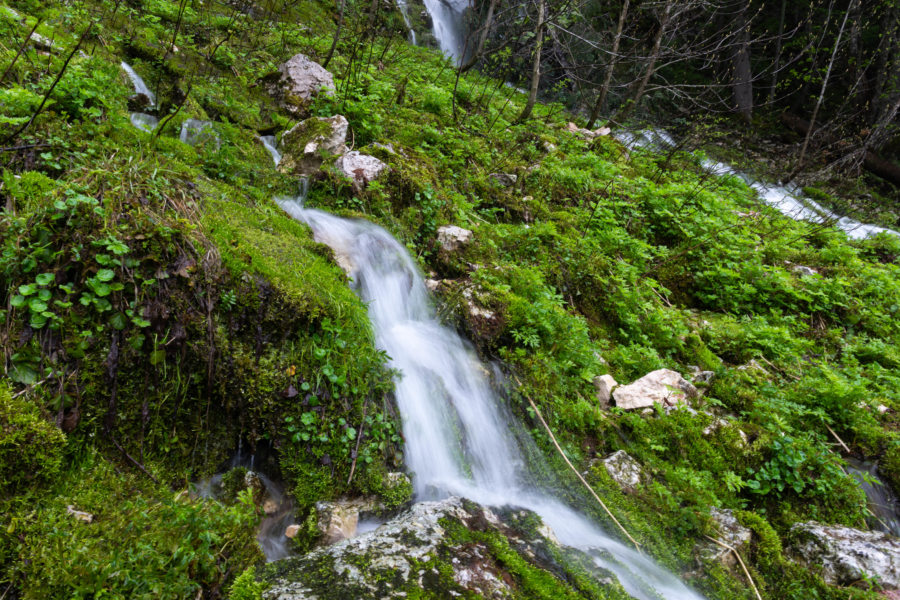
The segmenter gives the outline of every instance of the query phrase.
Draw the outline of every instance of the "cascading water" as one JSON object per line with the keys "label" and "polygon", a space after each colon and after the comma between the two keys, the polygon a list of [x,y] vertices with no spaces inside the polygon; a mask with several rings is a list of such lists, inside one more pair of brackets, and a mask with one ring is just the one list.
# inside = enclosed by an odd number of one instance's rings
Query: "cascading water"
{"label": "cascading water", "polygon": [[343,219],[322,211],[304,208],[301,198],[280,198],[276,200],[288,214],[312,227],[316,240],[329,246],[348,268],[358,294],[368,305],[377,345],[391,357],[391,366],[402,374],[395,380],[397,402],[402,416],[406,460],[411,471],[418,500],[457,495],[488,505],[525,507],[541,515],[563,544],[584,550],[602,567],[616,574],[626,591],[640,600],[685,600],[702,598],[678,579],[635,551],[612,538],[584,516],[533,486],[523,454],[512,432],[514,428],[488,383],[485,369],[466,342],[438,322],[422,278],[405,248],[384,229],[365,221]]}
{"label": "cascading water", "polygon": [[405,24],[409,34],[409,40],[411,44],[416,45],[416,35],[411,23],[408,12],[408,8],[406,0],[397,0],[397,5]]}
{"label": "cascading water", "polygon": [[[120,65],[132,82],[136,94],[144,95],[149,101],[149,108],[155,108],[156,104],[156,97],[143,80],[127,62],[121,60]],[[147,113],[137,112],[130,113],[130,120],[133,126],[147,132],[152,132],[158,124],[158,118]]]}
{"label": "cascading water", "polygon": [[[765,203],[775,208],[785,215],[795,220],[804,220],[816,223],[832,223],[853,239],[861,239],[880,233],[885,233],[900,236],[900,232],[871,224],[865,224],[845,216],[838,215],[820,205],[812,199],[804,196],[799,188],[762,182],[727,164],[704,158],[701,163],[704,169],[716,175],[727,175],[736,176],[744,180],[746,184],[754,190]],[[652,147],[660,149],[670,148],[676,145],[675,141],[666,131],[649,129],[635,132],[622,131],[615,134],[616,138],[628,147]]]}
{"label": "cascading water", "polygon": [[459,61],[464,55],[465,30],[463,19],[463,13],[469,5],[469,0],[423,0],[432,21],[434,35],[443,53]]}
{"label": "cascading water", "polygon": [[871,518],[867,520],[872,528],[896,536],[900,536],[900,502],[888,485],[879,477],[876,463],[850,458],[846,459],[849,465],[847,471],[855,478],[866,495],[869,510],[872,514]]}

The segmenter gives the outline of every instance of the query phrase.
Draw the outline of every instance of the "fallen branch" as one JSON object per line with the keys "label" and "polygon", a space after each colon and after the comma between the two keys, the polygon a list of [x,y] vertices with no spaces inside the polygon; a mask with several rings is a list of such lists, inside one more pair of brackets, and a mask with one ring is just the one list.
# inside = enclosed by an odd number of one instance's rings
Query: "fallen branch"
{"label": "fallen branch", "polygon": [[847,454],[851,454],[851,450],[849,448],[830,426],[825,423],[825,427],[837,441]]}
{"label": "fallen branch", "polygon": [[[633,543],[639,553],[641,549],[640,544],[633,538],[618,520],[603,501],[574,466],[565,454],[556,439],[552,431],[534,402],[531,398],[523,394],[535,412],[550,438],[559,454],[589,492],[628,539]],[[522,386],[521,382],[516,378],[521,389]]]}
{"label": "fallen branch", "polygon": [[5,79],[7,75],[12,69],[28,44],[31,40],[32,36],[42,21],[42,20],[38,18],[34,26],[20,46],[15,56],[9,65],[0,77],[0,83]]}
{"label": "fallen branch", "polygon": [[715,543],[732,552],[736,557],[753,589],[758,600],[763,600],[757,587],[751,575],[742,558],[736,549],[729,545],[721,541],[710,536],[706,535],[706,537]]}

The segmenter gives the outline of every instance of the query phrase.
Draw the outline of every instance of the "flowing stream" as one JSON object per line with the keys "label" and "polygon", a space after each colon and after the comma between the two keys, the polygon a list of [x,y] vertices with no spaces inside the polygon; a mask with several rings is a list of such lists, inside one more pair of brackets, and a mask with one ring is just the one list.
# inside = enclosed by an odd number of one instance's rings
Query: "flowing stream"
{"label": "flowing stream", "polygon": [[[795,220],[804,220],[816,223],[829,223],[844,231],[850,238],[861,239],[880,233],[884,233],[900,236],[900,232],[875,225],[862,223],[849,217],[838,215],[805,196],[798,186],[787,186],[763,182],[727,164],[704,158],[701,164],[708,171],[716,175],[727,175],[739,177],[767,204],[775,208],[783,214]],[[628,147],[650,147],[658,149],[673,148],[676,144],[675,140],[666,132],[662,130],[648,129],[634,132],[626,131],[616,132],[615,137]]]}
{"label": "flowing stream", "polygon": [[[149,101],[149,108],[156,108],[156,97],[143,80],[130,65],[123,60],[120,63],[121,68],[126,72],[134,87],[135,93],[146,96]],[[158,124],[158,120],[156,116],[141,112],[134,112],[130,114],[130,120],[133,126],[143,131],[152,132]]]}
{"label": "flowing stream", "polygon": [[680,580],[628,546],[611,537],[584,516],[534,486],[524,456],[513,432],[516,427],[489,385],[486,370],[467,343],[457,333],[439,323],[422,278],[405,247],[383,229],[367,221],[343,219],[322,211],[304,208],[303,197],[275,199],[288,214],[311,227],[316,240],[331,247],[348,269],[356,292],[368,306],[377,346],[391,356],[391,366],[401,373],[395,380],[397,402],[402,416],[406,463],[412,472],[416,499],[434,499],[456,494],[486,505],[524,507],[539,513],[563,544],[588,552],[598,565],[615,573],[628,593],[641,600],[685,600],[702,598]]}
{"label": "flowing stream", "polygon": [[900,502],[889,486],[878,476],[877,464],[871,461],[863,461],[851,458],[847,458],[849,474],[855,478],[866,495],[869,510],[872,514],[871,518],[867,519],[872,529],[900,537]]}

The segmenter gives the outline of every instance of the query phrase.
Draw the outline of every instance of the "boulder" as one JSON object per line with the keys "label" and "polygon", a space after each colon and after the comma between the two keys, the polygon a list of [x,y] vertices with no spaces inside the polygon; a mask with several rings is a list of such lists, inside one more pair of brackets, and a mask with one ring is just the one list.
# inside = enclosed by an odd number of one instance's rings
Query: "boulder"
{"label": "boulder", "polygon": [[301,529],[301,525],[297,524],[290,524],[285,530],[284,534],[286,538],[292,539],[297,536]]}
{"label": "boulder", "polygon": [[281,137],[282,154],[278,167],[283,173],[304,176],[311,176],[318,172],[327,158],[334,155],[343,155],[347,150],[345,143],[349,126],[347,119],[340,114],[326,118],[313,117],[300,122]]}
{"label": "boulder", "polygon": [[[730,509],[721,509],[713,508],[709,514],[717,532],[715,537],[718,541],[740,552],[743,547],[751,542],[752,531],[740,524]],[[733,552],[720,544],[710,541],[701,546],[700,554],[705,559],[719,562],[728,568],[736,565],[737,560]]]}
{"label": "boulder", "polygon": [[680,403],[686,403],[688,399],[697,397],[698,393],[696,388],[678,373],[668,369],[659,369],[648,374],[628,385],[617,387],[613,393],[616,406],[625,410],[634,410],[648,408],[657,403],[667,406],[674,406]]}
{"label": "boulder", "polygon": [[306,114],[312,99],[323,90],[331,90],[335,89],[333,75],[304,54],[297,54],[280,66],[277,75],[267,78],[267,90],[278,100],[283,108],[292,114],[299,116]]}
{"label": "boulder", "polygon": [[594,377],[593,382],[596,389],[596,396],[601,408],[605,408],[609,406],[610,401],[612,397],[612,391],[619,385],[611,375],[606,374],[604,375]]}
{"label": "boulder", "polygon": [[643,475],[641,465],[634,459],[624,451],[620,450],[603,459],[603,464],[612,479],[618,484],[621,489],[627,493],[633,493],[641,483]]}
{"label": "boulder", "polygon": [[715,372],[711,371],[700,371],[693,375],[693,382],[703,385],[709,385],[715,378]]}
{"label": "boulder", "polygon": [[885,589],[900,589],[900,539],[885,533],[864,531],[842,526],[827,526],[811,521],[796,524],[791,528],[787,550],[794,559],[809,568],[817,569],[826,582],[836,585],[848,585],[865,578],[875,579]]}
{"label": "boulder", "polygon": [[[603,593],[615,597],[627,597],[612,572],[597,566],[587,555],[558,544],[550,531],[533,512],[510,507],[490,508],[459,498],[448,498],[440,501],[418,503],[376,529],[330,546],[319,547],[307,554],[269,563],[260,575],[267,589],[263,594],[264,600],[301,600],[318,598],[403,599],[415,596],[448,598],[465,597],[496,599],[518,597],[521,593],[518,576],[509,571],[510,560],[522,561],[532,569],[540,569],[545,589],[565,581],[558,589],[565,589],[568,577],[560,562],[570,563],[596,583]],[[503,555],[482,539],[496,539],[498,535],[509,544]]]}
{"label": "boulder", "polygon": [[335,166],[343,175],[352,180],[354,189],[361,190],[365,188],[367,184],[375,179],[389,167],[386,164],[377,158],[367,155],[362,154],[357,151],[352,151],[343,155],[335,161]]}
{"label": "boulder", "polygon": [[471,240],[473,236],[473,232],[454,225],[447,225],[437,228],[437,236],[438,242],[443,250],[447,252],[454,252],[464,245],[468,244]]}
{"label": "boulder", "polygon": [[317,528],[323,544],[328,545],[353,537],[356,533],[359,517],[360,508],[357,504],[342,502],[319,502],[315,505],[317,516]]}
{"label": "boulder", "polygon": [[493,173],[488,176],[494,183],[501,187],[511,187],[515,185],[518,179],[517,174],[501,173]]}

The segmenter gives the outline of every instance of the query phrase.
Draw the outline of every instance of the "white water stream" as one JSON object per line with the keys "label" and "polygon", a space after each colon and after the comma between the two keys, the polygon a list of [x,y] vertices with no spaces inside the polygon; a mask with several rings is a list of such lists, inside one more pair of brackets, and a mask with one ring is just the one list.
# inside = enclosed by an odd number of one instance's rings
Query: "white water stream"
{"label": "white water stream", "polygon": [[[792,219],[831,224],[845,232],[850,238],[861,239],[880,233],[885,233],[900,236],[900,232],[879,226],[863,223],[848,217],[838,215],[802,194],[802,190],[796,186],[785,186],[763,182],[727,164],[709,159],[703,159],[701,165],[707,170],[716,175],[728,175],[740,177],[766,203]],[[666,131],[649,129],[635,132],[621,131],[616,133],[615,137],[628,147],[652,147],[658,149],[672,148],[676,145],[675,141]]]}
{"label": "white water stream", "polygon": [[[144,94],[149,100],[149,108],[156,108],[156,97],[143,80],[127,62],[121,60],[120,65],[132,82],[136,94]],[[154,116],[146,113],[138,112],[130,113],[130,120],[133,126],[143,131],[152,132],[158,124],[158,119]]]}
{"label": "white water stream", "polygon": [[356,291],[367,304],[378,347],[391,356],[391,366],[401,373],[395,381],[397,402],[402,416],[406,462],[412,473],[417,499],[432,499],[456,494],[486,505],[525,507],[539,514],[564,544],[589,552],[598,565],[615,573],[627,592],[639,600],[694,600],[702,598],[673,575],[610,536],[580,513],[533,486],[521,451],[512,432],[513,425],[487,381],[487,372],[467,343],[457,333],[438,322],[422,277],[405,248],[384,229],[365,221],[343,219],[325,212],[304,208],[301,198],[277,198],[278,204],[294,218],[310,225],[317,241],[327,244],[348,268]]}

